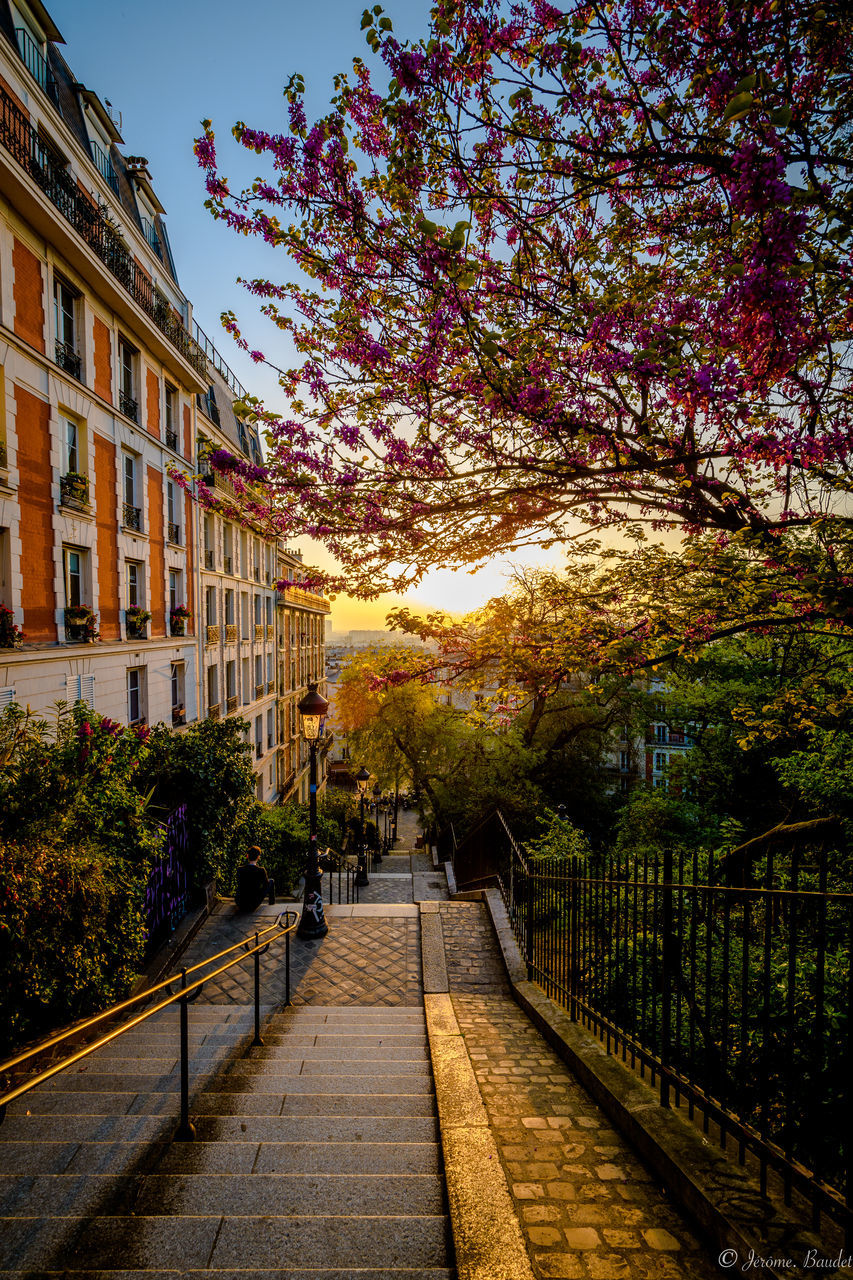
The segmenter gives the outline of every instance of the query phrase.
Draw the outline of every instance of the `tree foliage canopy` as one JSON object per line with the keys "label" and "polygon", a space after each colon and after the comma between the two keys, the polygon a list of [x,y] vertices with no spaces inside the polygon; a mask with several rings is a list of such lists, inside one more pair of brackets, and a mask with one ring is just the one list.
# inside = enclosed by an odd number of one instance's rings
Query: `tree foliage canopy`
{"label": "tree foliage canopy", "polygon": [[[273,167],[246,191],[232,190],[219,169],[211,125],[196,144],[213,216],[284,251],[303,274],[297,282],[244,281],[269,318],[293,341],[302,363],[280,373],[293,413],[282,420],[251,403],[268,428],[271,454],[263,472],[220,452],[211,461],[243,487],[262,473],[272,484],[273,510],[245,500],[253,517],[324,540],[342,563],[349,592],[405,587],[433,565],[471,564],[522,544],[564,542],[578,519],[597,528],[631,520],[728,537],[746,530],[763,539],[842,509],[850,485],[851,173],[851,13],[842,3],[691,0],[569,0],[558,7],[539,0],[438,0],[424,38],[401,43],[378,5],[364,13],[363,27],[380,69],[356,59],[321,121],[307,121],[300,76],[287,85],[288,126],[281,134],[237,124],[234,137]],[[241,342],[236,316],[225,321]]]}

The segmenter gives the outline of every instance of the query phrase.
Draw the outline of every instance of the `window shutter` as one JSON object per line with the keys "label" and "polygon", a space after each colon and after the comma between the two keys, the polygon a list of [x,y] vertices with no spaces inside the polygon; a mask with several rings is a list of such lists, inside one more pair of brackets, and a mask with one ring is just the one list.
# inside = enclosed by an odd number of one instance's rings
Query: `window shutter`
{"label": "window shutter", "polygon": [[10,705],[15,702],[15,690],[14,686],[10,686],[0,688],[0,712]]}
{"label": "window shutter", "polygon": [[66,699],[71,706],[80,699],[80,677],[68,675],[66,678]]}
{"label": "window shutter", "polygon": [[95,679],[95,675],[84,675],[79,677],[80,685],[80,699],[87,704],[90,708],[94,708]]}

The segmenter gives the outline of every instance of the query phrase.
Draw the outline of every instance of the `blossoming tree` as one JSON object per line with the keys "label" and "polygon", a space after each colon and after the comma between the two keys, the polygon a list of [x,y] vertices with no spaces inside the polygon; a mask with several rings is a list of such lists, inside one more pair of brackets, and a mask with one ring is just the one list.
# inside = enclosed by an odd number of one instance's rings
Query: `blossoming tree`
{"label": "blossoming tree", "polygon": [[[253,496],[250,514],[287,533],[321,538],[338,558],[349,591],[404,588],[433,565],[475,565],[498,552],[567,541],[581,528],[640,522],[663,528],[767,537],[832,516],[845,520],[853,439],[848,348],[851,326],[851,16],[842,4],[755,0],[724,6],[716,0],[567,0],[558,7],[538,0],[438,0],[424,38],[402,43],[378,5],[361,22],[379,70],[356,58],[352,76],[338,76],[329,112],[314,124],[307,122],[300,76],[286,86],[289,127],[280,135],[237,124],[234,137],[266,162],[269,172],[244,191],[233,190],[220,171],[210,122],[196,145],[213,216],[282,250],[300,270],[284,281],[243,281],[299,355],[279,376],[292,410],[281,419],[252,401],[269,434],[270,509]],[[210,461],[242,485],[261,473],[220,451]],[[236,315],[225,322],[244,346]]]}

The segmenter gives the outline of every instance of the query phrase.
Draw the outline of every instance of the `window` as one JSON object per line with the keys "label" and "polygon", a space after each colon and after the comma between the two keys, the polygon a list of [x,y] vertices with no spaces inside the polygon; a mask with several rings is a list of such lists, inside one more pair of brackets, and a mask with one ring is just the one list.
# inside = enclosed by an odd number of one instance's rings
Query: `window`
{"label": "window", "polygon": [[185,664],[181,662],[172,662],[171,667],[171,676],[170,680],[171,694],[171,711],[173,724],[185,724]]}
{"label": "window", "polygon": [[131,725],[145,719],[144,703],[144,668],[129,668],[127,674],[128,720]]}
{"label": "window", "polygon": [[144,565],[138,562],[126,561],[126,608],[142,608],[144,599]]}
{"label": "window", "polygon": [[657,724],[655,732],[655,738],[656,742],[663,743],[667,742],[667,727],[663,724]]}
{"label": "window", "polygon": [[166,382],[165,387],[165,423],[167,448],[177,449],[178,444],[177,429],[177,390]]}
{"label": "window", "polygon": [[223,543],[224,571],[229,574],[234,573],[233,554],[233,532],[231,524],[225,523],[223,526]]}
{"label": "window", "polygon": [[118,343],[119,361],[119,408],[123,414],[138,422],[138,407],[136,395],[136,364],[137,352],[126,339],[120,338]]}
{"label": "window", "polygon": [[243,703],[246,704],[252,700],[251,691],[251,682],[250,661],[248,657],[244,657],[242,663],[242,677]]}
{"label": "window", "polygon": [[169,480],[166,487],[167,495],[167,528],[168,541],[176,545],[181,545],[181,524],[180,520],[181,500],[176,486],[173,481]]}
{"label": "window", "polygon": [[94,695],[95,675],[68,675],[66,679],[66,701],[72,705],[79,701],[86,703],[89,707],[94,708]]}
{"label": "window", "polygon": [[255,718],[255,749],[256,757],[259,758],[263,755],[263,719],[261,715]]}
{"label": "window", "polygon": [[184,604],[183,581],[183,575],[181,570],[169,570],[169,605],[170,611],[174,611],[178,607]]}
{"label": "window", "polygon": [[236,664],[233,660],[226,663],[226,694],[229,700],[237,696],[236,681]]}
{"label": "window", "polygon": [[624,772],[629,770],[630,766],[630,753],[626,750],[622,750],[620,753],[620,770]]}
{"label": "window", "polygon": [[249,627],[249,597],[247,592],[241,593],[241,605],[242,639],[248,639],[250,634]]}
{"label": "window", "polygon": [[206,514],[204,518],[203,532],[204,538],[204,566],[208,569],[213,569],[215,565],[214,549],[215,543],[215,530],[214,517],[210,514]]}
{"label": "window", "polygon": [[225,590],[225,623],[228,625],[234,625],[235,621],[235,593],[232,589]]}
{"label": "window", "polygon": [[61,277],[55,276],[53,289],[54,299],[55,358],[58,365],[79,380],[81,375],[81,363],[77,348],[77,327],[76,322],[77,294]]}
{"label": "window", "polygon": [[260,654],[255,656],[255,685],[259,687],[263,682],[263,676],[262,657]]}
{"label": "window", "polygon": [[260,596],[256,595],[254,597],[254,617],[255,625],[261,625],[262,621],[262,600]]}
{"label": "window", "polygon": [[215,626],[217,622],[217,612],[216,587],[206,587],[205,593],[206,626]]}
{"label": "window", "polygon": [[270,651],[267,655],[266,669],[267,667],[267,681],[272,683],[273,677],[273,655]]}
{"label": "window", "polygon": [[656,753],[655,758],[655,767],[656,771],[662,771],[666,768],[667,762],[667,757],[666,753]]}
{"label": "window", "polygon": [[210,707],[218,705],[218,667],[215,664],[207,669],[207,685],[208,707]]}
{"label": "window", "polygon": [[273,604],[272,597],[270,596],[266,598],[266,622],[268,626],[272,624],[273,620]]}
{"label": "window", "polygon": [[268,709],[266,716],[267,740],[267,749],[272,748],[274,744],[274,714],[273,709]]}
{"label": "window", "polygon": [[123,488],[124,499],[123,508],[123,523],[124,527],[141,532],[141,486],[139,482],[138,458],[134,455],[126,452],[122,454]]}
{"label": "window", "polygon": [[88,556],[86,551],[71,548],[64,548],[63,553],[65,596],[66,607],[72,608],[83,606],[87,603],[87,597],[88,589],[87,584]]}

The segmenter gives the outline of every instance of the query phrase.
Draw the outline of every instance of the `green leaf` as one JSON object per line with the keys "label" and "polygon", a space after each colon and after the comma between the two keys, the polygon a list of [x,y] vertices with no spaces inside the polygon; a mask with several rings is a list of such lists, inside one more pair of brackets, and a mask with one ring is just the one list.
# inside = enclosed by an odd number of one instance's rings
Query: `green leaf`
{"label": "green leaf", "polygon": [[790,123],[792,116],[792,110],[790,106],[785,105],[770,112],[769,117],[772,124],[786,129]]}
{"label": "green leaf", "polygon": [[754,89],[757,82],[757,76],[754,74],[750,74],[741,79],[735,88],[735,96]]}
{"label": "green leaf", "polygon": [[723,117],[723,123],[732,123],[746,116],[754,106],[754,95],[750,92],[743,92],[734,96],[727,105]]}

